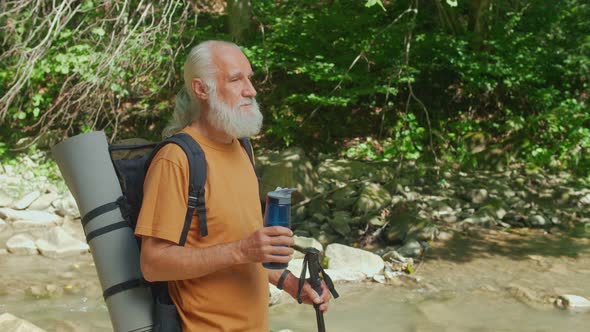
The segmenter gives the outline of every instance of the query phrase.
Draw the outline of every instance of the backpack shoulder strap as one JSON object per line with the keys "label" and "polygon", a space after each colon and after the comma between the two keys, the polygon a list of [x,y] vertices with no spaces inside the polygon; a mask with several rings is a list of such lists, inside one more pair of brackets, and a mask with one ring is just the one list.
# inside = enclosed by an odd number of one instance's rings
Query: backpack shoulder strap
{"label": "backpack shoulder strap", "polygon": [[178,133],[167,138],[163,141],[155,148],[149,161],[145,166],[148,167],[152,159],[160,148],[169,143],[173,143],[181,147],[187,157],[189,166],[189,183],[187,209],[182,232],[179,241],[179,245],[184,246],[186,241],[195,209],[197,211],[201,236],[208,236],[206,211],[205,204],[205,183],[207,176],[207,168],[205,156],[201,147],[190,135],[183,133]]}
{"label": "backpack shoulder strap", "polygon": [[254,164],[252,147],[250,141],[247,137],[242,137],[238,139],[240,143],[246,152],[249,158],[253,166]]}

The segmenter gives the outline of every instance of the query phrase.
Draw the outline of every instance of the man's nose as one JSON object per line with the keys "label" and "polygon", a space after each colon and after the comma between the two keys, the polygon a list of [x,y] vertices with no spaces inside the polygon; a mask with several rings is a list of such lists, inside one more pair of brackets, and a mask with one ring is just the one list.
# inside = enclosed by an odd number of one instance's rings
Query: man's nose
{"label": "man's nose", "polygon": [[248,78],[247,83],[242,93],[243,97],[256,97],[257,93],[257,92],[252,83]]}

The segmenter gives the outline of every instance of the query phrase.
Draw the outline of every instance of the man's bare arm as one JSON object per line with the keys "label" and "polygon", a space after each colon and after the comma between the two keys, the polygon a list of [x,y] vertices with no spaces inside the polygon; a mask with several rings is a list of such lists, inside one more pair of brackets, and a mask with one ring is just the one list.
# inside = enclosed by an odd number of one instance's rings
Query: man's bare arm
{"label": "man's bare arm", "polygon": [[183,280],[200,277],[234,265],[249,263],[267,262],[286,263],[290,261],[293,249],[286,247],[274,246],[278,244],[289,246],[293,245],[292,233],[288,228],[280,227],[265,227],[253,233],[247,237],[239,241],[221,244],[206,248],[192,248],[180,246],[169,241],[151,237],[142,237],[141,264],[141,269],[146,280],[153,281]]}

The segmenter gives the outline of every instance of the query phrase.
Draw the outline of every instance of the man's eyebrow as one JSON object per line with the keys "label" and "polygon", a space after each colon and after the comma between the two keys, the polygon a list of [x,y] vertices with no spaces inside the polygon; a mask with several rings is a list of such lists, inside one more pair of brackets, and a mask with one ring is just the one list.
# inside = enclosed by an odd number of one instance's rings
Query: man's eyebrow
{"label": "man's eyebrow", "polygon": [[[229,75],[229,79],[238,79],[243,77],[244,76],[243,72],[239,71],[238,72],[232,73]],[[251,72],[246,76],[249,78],[251,78],[253,75],[253,73]]]}
{"label": "man's eyebrow", "polygon": [[239,78],[244,75],[243,74],[241,71],[237,71],[239,72],[230,73],[229,78],[232,79]]}

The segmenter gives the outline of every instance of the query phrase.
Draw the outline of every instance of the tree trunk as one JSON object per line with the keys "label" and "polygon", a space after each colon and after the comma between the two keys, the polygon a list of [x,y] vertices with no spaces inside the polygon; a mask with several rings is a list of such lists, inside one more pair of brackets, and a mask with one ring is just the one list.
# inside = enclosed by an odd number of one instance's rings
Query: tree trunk
{"label": "tree trunk", "polygon": [[236,43],[240,43],[244,41],[252,31],[251,26],[251,5],[250,0],[228,0],[226,9],[228,16],[228,20],[229,32],[232,38]]}
{"label": "tree trunk", "polygon": [[485,27],[486,21],[486,17],[490,7],[490,0],[473,0],[471,8],[471,13],[469,19],[469,30],[474,33],[473,44],[474,49],[481,49],[482,44],[486,37],[487,31]]}

